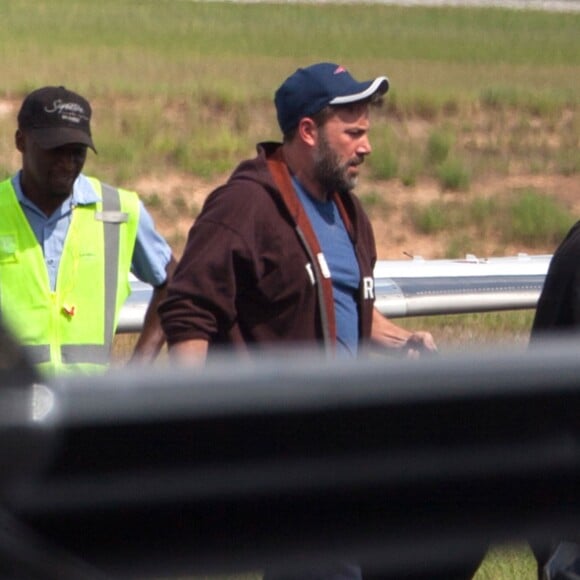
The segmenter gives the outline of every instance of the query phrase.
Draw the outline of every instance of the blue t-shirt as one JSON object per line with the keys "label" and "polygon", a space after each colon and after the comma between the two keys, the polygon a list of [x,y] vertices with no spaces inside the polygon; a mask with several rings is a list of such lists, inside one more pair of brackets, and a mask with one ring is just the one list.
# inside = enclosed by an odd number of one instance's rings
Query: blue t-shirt
{"label": "blue t-shirt", "polygon": [[[49,217],[23,194],[20,184],[20,172],[12,177],[12,182],[17,198],[43,251],[52,291],[56,289],[56,281],[60,260],[71,219],[74,206],[94,203],[100,200],[89,180],[82,174],[76,179],[71,196]],[[158,286],[166,280],[166,268],[171,256],[171,249],[165,240],[156,230],[151,216],[141,203],[137,235],[132,260],[131,272],[139,279],[154,286]]]}
{"label": "blue t-shirt", "polygon": [[293,178],[294,187],[311,223],[323,253],[331,275],[337,330],[337,355],[342,356],[356,356],[358,349],[359,333],[358,308],[356,298],[360,283],[360,271],[353,245],[336,205],[333,201],[319,201],[308,193],[297,180]]}

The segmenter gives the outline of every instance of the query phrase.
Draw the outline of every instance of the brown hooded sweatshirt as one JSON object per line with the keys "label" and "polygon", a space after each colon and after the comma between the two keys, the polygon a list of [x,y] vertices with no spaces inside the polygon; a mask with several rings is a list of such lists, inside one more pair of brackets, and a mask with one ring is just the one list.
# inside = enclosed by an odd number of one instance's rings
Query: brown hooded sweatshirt
{"label": "brown hooded sweatshirt", "polygon": [[[322,252],[306,214],[293,188],[288,169],[283,159],[281,146],[276,143],[261,143],[256,158],[240,163],[227,182],[210,194],[190,231],[184,253],[168,288],[168,296],[159,309],[162,323],[169,345],[192,339],[205,339],[212,345],[268,345],[320,343],[328,353],[333,353],[336,340],[335,319],[331,280],[324,276],[319,257]],[[373,270],[376,259],[376,249],[370,222],[357,198],[349,194],[334,197],[353,243],[361,274],[361,281],[357,298],[359,313],[359,335],[362,342],[370,337],[374,295]]]}

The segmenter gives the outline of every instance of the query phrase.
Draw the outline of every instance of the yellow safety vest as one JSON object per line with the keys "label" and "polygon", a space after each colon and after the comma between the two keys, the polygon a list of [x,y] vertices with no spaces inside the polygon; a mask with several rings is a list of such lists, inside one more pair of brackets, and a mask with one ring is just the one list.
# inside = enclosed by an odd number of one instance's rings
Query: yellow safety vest
{"label": "yellow safety vest", "polygon": [[105,370],[110,358],[111,349],[121,307],[130,292],[128,277],[136,238],[139,216],[139,202],[136,193],[112,187],[90,178],[95,191],[101,195],[102,202],[76,206],[73,210],[71,222],[65,241],[58,272],[55,291],[51,291],[48,274],[42,250],[16,196],[10,179],[0,182],[0,311],[3,321],[25,348],[30,360],[37,364],[40,371],[50,375],[57,373],[74,371],[91,372]]}

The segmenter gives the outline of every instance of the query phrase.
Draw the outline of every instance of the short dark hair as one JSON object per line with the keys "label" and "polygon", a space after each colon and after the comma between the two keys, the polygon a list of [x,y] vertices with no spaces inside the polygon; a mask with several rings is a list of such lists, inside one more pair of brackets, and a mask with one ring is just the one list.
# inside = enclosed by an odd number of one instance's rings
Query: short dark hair
{"label": "short dark hair", "polygon": [[[371,105],[369,106],[380,108],[382,105],[384,100],[382,95],[376,93],[367,99],[348,104],[340,105],[328,105],[310,117],[314,122],[317,127],[321,127],[325,125],[329,118],[333,116],[337,110],[343,109],[350,110],[354,110],[360,107]],[[295,127],[284,134],[283,139],[284,143],[292,141],[296,135],[297,127]]]}

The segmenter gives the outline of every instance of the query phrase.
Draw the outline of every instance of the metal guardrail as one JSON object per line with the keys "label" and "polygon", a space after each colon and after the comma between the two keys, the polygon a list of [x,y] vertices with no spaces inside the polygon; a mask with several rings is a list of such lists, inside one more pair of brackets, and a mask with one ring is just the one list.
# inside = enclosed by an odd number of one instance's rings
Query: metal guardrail
{"label": "metal guardrail", "polygon": [[[538,299],[549,264],[552,255],[531,255],[522,254],[512,257],[482,259],[468,255],[464,260],[426,260],[420,259],[379,261],[375,268],[376,307],[384,314],[393,318],[410,316],[480,312],[534,308]],[[118,332],[138,332],[142,325],[151,293],[151,287],[134,279],[132,283],[133,292],[121,311]]]}
{"label": "metal guardrail", "polygon": [[517,256],[481,259],[468,255],[464,260],[430,260],[416,259],[404,261],[379,261],[375,268],[376,306],[382,313],[392,318],[409,316],[469,313],[535,308],[552,255],[533,255],[521,254]]}
{"label": "metal guardrail", "polygon": [[[577,532],[580,522],[580,361],[575,343],[550,344],[534,353],[491,351],[442,356],[417,361],[375,358],[354,361],[322,360],[301,352],[267,353],[252,363],[230,356],[210,362],[202,374],[178,368],[123,368],[99,377],[73,377],[34,390],[35,413],[32,421],[30,390],[21,391],[21,414],[0,415],[0,462],[13,468],[0,474],[0,500],[21,538],[31,538],[28,565],[41,545],[41,555],[65,554],[102,574],[126,578],[179,577],[188,574],[227,574],[277,567],[289,570],[337,558],[361,563],[365,569],[381,569],[384,578],[400,578],[404,573],[435,574],[482,555],[489,543],[524,539],[538,541]],[[15,542],[14,536],[0,533],[0,544]],[[58,578],[93,578],[85,573]],[[0,390],[0,409],[8,393]]]}

